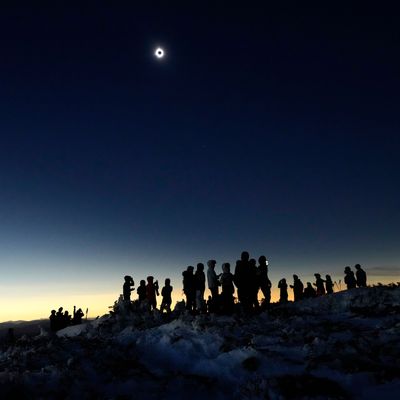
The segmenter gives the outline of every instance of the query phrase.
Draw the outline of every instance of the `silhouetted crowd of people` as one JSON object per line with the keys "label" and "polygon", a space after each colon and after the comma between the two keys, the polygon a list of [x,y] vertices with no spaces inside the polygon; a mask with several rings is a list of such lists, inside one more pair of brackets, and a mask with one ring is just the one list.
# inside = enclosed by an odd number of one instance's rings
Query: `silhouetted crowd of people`
{"label": "silhouetted crowd of people", "polygon": [[[249,253],[244,251],[236,262],[234,273],[232,273],[230,263],[222,263],[222,273],[217,274],[215,270],[217,262],[212,259],[207,262],[207,272],[203,263],[198,263],[195,268],[190,265],[182,272],[183,282],[183,290],[186,310],[192,313],[218,313],[229,314],[233,312],[235,307],[235,286],[237,290],[237,299],[244,313],[249,313],[268,308],[271,300],[271,290],[272,284],[268,276],[268,261],[264,255],[260,256],[257,263],[256,259],[250,257]],[[289,286],[293,291],[294,301],[326,295],[333,293],[335,284],[332,280],[330,275],[326,275],[324,280],[319,273],[315,273],[315,283],[307,282],[305,288],[298,275],[293,275],[293,284]],[[159,293],[158,281],[152,276],[148,276],[147,281],[141,280],[139,286],[136,290],[138,298],[134,302],[141,304],[150,311],[157,308],[157,297]],[[366,274],[359,264],[355,264],[356,276],[349,266],[344,269],[345,276],[344,281],[348,289],[366,286]],[[161,292],[162,299],[160,311],[170,313],[171,309],[173,287],[169,278],[167,278]],[[135,291],[133,278],[128,275],[124,277],[123,292],[123,299],[129,308],[132,304],[131,293]],[[280,297],[279,301],[283,303],[288,301],[288,286],[285,277],[278,282]],[[206,286],[206,282],[211,294],[206,301],[204,297]],[[264,298],[260,304],[258,298],[260,289]]]}
{"label": "silhouetted crowd of people", "polygon": [[85,316],[81,308],[77,310],[75,305],[72,316],[67,310],[63,312],[63,307],[59,307],[58,311],[54,310],[51,310],[51,314],[49,318],[50,320],[50,327],[51,331],[55,332],[64,328],[71,325],[78,325],[82,323],[82,318]]}

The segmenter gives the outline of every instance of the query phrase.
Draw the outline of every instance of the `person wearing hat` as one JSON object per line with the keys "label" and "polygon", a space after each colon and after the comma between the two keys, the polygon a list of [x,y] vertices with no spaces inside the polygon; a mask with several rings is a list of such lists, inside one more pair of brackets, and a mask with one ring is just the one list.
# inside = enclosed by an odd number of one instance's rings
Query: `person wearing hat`
{"label": "person wearing hat", "polygon": [[356,288],[356,280],[354,274],[354,273],[349,266],[346,266],[344,272],[345,274],[344,281],[347,286],[347,289],[351,289]]}

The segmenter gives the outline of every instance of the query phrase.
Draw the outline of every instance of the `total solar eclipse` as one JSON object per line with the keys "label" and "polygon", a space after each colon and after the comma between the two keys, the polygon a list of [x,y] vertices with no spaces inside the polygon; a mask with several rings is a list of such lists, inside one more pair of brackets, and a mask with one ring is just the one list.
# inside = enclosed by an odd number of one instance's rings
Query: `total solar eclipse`
{"label": "total solar eclipse", "polygon": [[161,59],[165,56],[165,52],[162,48],[159,47],[155,50],[154,55],[157,57],[155,58]]}

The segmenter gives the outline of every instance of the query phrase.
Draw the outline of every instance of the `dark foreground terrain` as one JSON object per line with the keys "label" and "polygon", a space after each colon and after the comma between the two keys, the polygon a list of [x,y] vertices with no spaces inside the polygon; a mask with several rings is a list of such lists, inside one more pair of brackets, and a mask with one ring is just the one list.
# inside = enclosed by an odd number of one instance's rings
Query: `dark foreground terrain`
{"label": "dark foreground terrain", "polygon": [[224,316],[192,316],[184,314],[167,317],[158,314],[137,313],[106,316],[89,323],[66,328],[55,335],[47,334],[45,325],[35,334],[24,334],[11,346],[3,345],[0,355],[0,398],[43,399],[180,399],[225,399],[396,399],[400,391],[400,286],[358,289],[293,304],[275,305],[268,311],[254,317]]}

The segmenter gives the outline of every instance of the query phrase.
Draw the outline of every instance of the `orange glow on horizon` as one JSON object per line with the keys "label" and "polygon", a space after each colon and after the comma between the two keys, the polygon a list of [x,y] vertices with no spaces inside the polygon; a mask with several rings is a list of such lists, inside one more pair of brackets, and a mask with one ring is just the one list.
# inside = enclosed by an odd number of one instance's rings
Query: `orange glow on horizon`
{"label": "orange glow on horizon", "polygon": [[[109,293],[63,294],[59,296],[53,294],[43,295],[20,296],[12,301],[8,298],[0,296],[0,304],[7,304],[7,307],[2,306],[0,310],[0,322],[24,320],[26,321],[42,319],[47,319],[52,309],[57,309],[62,307],[72,313],[74,304],[85,312],[87,307],[89,309],[88,318],[95,318],[109,313],[110,308],[119,297],[120,293],[116,292]],[[379,283],[386,284],[399,281],[399,276],[390,277],[386,276],[380,279],[377,276],[367,282],[371,285]],[[177,302],[183,300],[184,296],[181,287],[174,289],[172,299],[172,309]],[[271,296],[271,301],[276,303],[279,299],[279,289],[273,285]],[[293,291],[288,288],[289,300],[293,300]],[[204,296],[206,301],[210,293],[207,288]],[[160,295],[157,299],[157,305],[160,306],[162,297]],[[131,299],[136,300],[137,296],[134,291]],[[261,300],[263,296],[259,291],[259,299]],[[342,281],[342,289],[346,288]]]}

